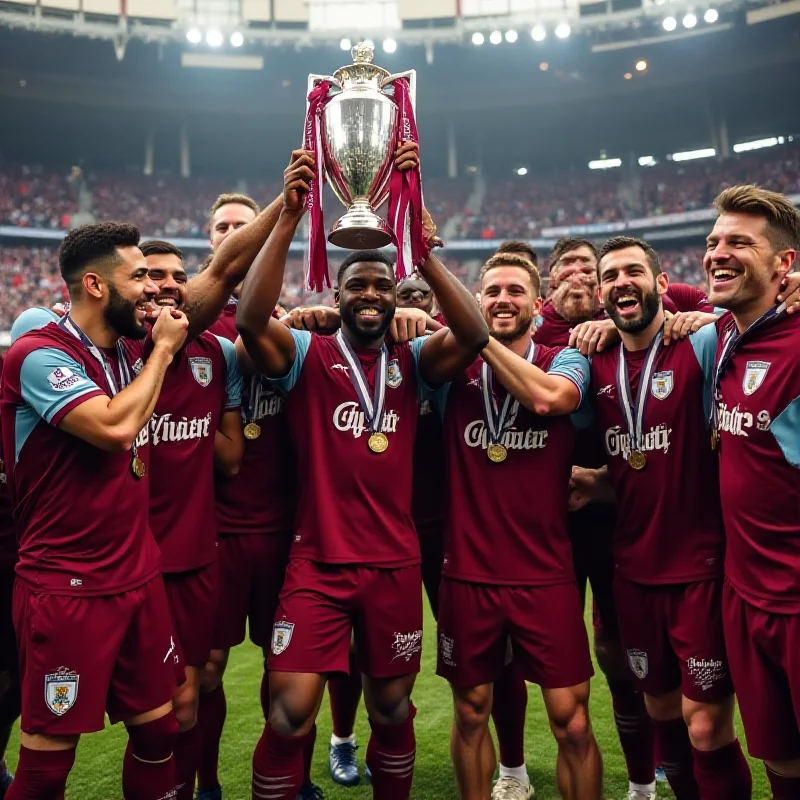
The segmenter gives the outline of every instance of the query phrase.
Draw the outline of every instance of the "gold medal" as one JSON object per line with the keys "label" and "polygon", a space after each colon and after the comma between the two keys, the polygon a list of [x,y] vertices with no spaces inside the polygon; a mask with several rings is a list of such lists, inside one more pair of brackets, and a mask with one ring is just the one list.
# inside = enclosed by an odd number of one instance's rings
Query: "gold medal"
{"label": "gold medal", "polygon": [[495,463],[500,463],[506,460],[508,453],[506,447],[499,443],[491,443],[487,449],[487,453],[489,460]]}
{"label": "gold medal", "polygon": [[132,459],[130,466],[132,472],[135,478],[139,479],[143,478],[146,474],[146,467],[144,461],[137,456]]}
{"label": "gold medal", "polygon": [[386,435],[381,432],[375,432],[370,435],[368,442],[369,449],[373,452],[379,454],[384,452],[388,449],[389,441]]}
{"label": "gold medal", "polygon": [[252,421],[245,425],[244,430],[244,435],[246,439],[251,440],[255,440],[259,438],[261,434],[261,426]]}
{"label": "gold medal", "polygon": [[644,469],[647,463],[647,458],[641,451],[635,450],[630,453],[627,460],[630,467],[633,469],[638,471]]}

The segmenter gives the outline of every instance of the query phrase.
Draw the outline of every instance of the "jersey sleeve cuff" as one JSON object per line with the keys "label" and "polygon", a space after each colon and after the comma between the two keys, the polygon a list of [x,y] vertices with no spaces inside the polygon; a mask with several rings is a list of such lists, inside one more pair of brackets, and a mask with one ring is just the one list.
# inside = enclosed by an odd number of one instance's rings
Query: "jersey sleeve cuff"
{"label": "jersey sleeve cuff", "polygon": [[102,396],[109,397],[106,393],[96,387],[88,388],[84,393],[77,396],[70,396],[63,405],[57,405],[50,409],[44,419],[54,427],[58,426],[63,418],[73,409],[90,399],[96,396]]}

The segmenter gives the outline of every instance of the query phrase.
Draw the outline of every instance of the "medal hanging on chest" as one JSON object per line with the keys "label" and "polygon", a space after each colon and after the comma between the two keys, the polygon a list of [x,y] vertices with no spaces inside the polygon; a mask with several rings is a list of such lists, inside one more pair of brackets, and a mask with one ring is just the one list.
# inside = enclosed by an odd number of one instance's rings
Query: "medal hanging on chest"
{"label": "medal hanging on chest", "polygon": [[254,376],[251,378],[250,393],[250,400],[247,417],[248,421],[244,427],[243,432],[246,439],[252,441],[258,439],[261,434],[261,426],[255,421],[258,410],[261,392],[261,380],[259,376]]}
{"label": "medal hanging on chest", "polygon": [[360,362],[356,354],[340,329],[334,338],[348,366],[347,372],[354,388],[370,434],[367,441],[368,449],[375,454],[383,454],[388,448],[390,443],[388,437],[381,429],[383,425],[388,367],[388,351],[385,343],[381,348],[377,360],[373,394],[370,396],[368,383]]}
{"label": "medal hanging on chest", "polygon": [[[501,406],[498,406],[492,391],[492,370],[487,362],[483,361],[481,368],[481,389],[484,417],[489,442],[486,451],[488,459],[493,463],[503,463],[508,457],[508,449],[502,442],[505,431],[517,414],[519,409],[519,401],[513,398],[511,394],[507,392]],[[532,363],[535,353],[535,344],[531,341],[525,355],[525,359],[528,363]]]}

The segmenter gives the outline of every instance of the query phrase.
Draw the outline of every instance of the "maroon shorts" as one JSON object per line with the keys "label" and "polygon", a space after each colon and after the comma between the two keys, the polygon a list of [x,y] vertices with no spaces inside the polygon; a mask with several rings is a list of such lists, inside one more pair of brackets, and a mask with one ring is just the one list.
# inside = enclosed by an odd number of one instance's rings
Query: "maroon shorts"
{"label": "maroon shorts", "polygon": [[217,604],[218,582],[218,563],[214,563],[192,570],[176,573],[165,573],[163,577],[176,635],[186,666],[199,667],[204,666],[209,659],[214,629],[214,617]]}
{"label": "maroon shorts", "polygon": [[525,680],[538,684],[545,689],[563,688],[580,684],[590,679],[593,673],[587,635],[578,591],[573,583],[550,586],[507,586],[470,583],[444,577],[440,588],[440,613],[438,623],[438,656],[437,673],[455,686],[470,687],[492,683],[500,677],[505,664],[508,639],[512,644],[514,660]]}
{"label": "maroon shorts", "polygon": [[681,688],[683,696],[697,702],[719,702],[733,693],[723,632],[721,609],[722,579],[712,579],[677,585],[644,585],[617,578],[614,586],[622,638],[629,667],[639,680],[636,688],[645,693],[658,697]]}
{"label": "maroon shorts", "polygon": [[324,564],[301,559],[294,559],[289,562],[272,633],[269,670],[318,674],[348,672],[351,631],[354,635],[360,672],[374,678],[391,678],[419,671],[422,640],[422,589],[419,565],[392,569]]}
{"label": "maroon shorts", "polygon": [[185,677],[175,640],[163,580],[158,576],[137,589],[118,595],[97,597],[61,596],[38,593],[19,580],[14,599],[14,617],[20,655],[22,706],[21,727],[26,733],[69,736],[103,730],[106,711],[113,724],[160,707],[171,700],[178,685],[184,682]]}
{"label": "maroon shorts", "polygon": [[723,611],[724,629],[731,670],[750,755],[761,760],[780,761],[800,758],[800,614],[775,614],[762,610],[744,601],[727,582],[723,590]]}
{"label": "maroon shorts", "polygon": [[249,635],[252,642],[262,648],[268,646],[293,537],[291,532],[269,534],[223,535],[219,536],[219,590],[212,644],[213,649],[227,649],[243,643],[249,625]]}
{"label": "maroon shorts", "polygon": [[444,554],[444,520],[416,525],[419,540],[421,556],[421,567],[423,584],[435,619],[438,615],[439,595]]}
{"label": "maroon shorts", "polygon": [[15,569],[13,564],[0,564],[0,672],[7,672],[12,671],[16,673],[18,669],[18,653],[13,618],[13,601],[15,581]]}

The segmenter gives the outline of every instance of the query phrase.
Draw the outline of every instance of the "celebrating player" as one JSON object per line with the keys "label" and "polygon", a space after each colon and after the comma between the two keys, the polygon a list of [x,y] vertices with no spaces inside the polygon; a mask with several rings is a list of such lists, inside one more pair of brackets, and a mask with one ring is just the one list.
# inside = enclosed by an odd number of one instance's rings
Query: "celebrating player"
{"label": "celebrating player", "polygon": [[434,291],[451,326],[411,345],[384,342],[394,313],[396,284],[390,262],[378,252],[352,253],[340,267],[337,284],[342,327],[335,338],[287,329],[267,314],[279,296],[288,249],[303,213],[309,182],[315,176],[313,155],[304,151],[285,175],[284,208],[277,226],[244,285],[236,321],[250,357],[263,372],[276,378],[287,393],[286,408],[302,483],[292,552],[273,631],[270,665],[271,714],[253,758],[253,797],[294,800],[302,779],[302,750],[320,705],[327,673],[347,671],[351,629],[355,634],[372,734],[366,755],[376,799],[403,800],[410,796],[415,761],[414,711],[409,699],[420,660],[422,616],[418,542],[411,518],[411,472],[419,395],[424,383],[441,383],[464,369],[488,340],[486,328],[471,294],[431,256],[420,271]]}
{"label": "celebrating player", "polygon": [[8,799],[43,800],[62,796],[80,734],[103,730],[106,711],[113,722],[124,721],[130,735],[123,767],[123,793],[127,800],[155,800],[176,792],[177,781],[172,752],[177,727],[171,699],[183,671],[177,658],[170,615],[159,566],[159,551],[148,526],[149,452],[147,428],[167,370],[186,337],[188,322],[182,313],[162,310],[152,332],[152,350],[146,364],[134,363],[145,333],[145,311],[158,290],[149,279],[135,226],[99,222],[69,232],[59,251],[60,268],[70,293],[71,311],[61,322],[21,336],[7,353],[2,386],[2,425],[9,480],[19,528],[20,549],[14,607],[21,670],[22,734],[19,763]]}

